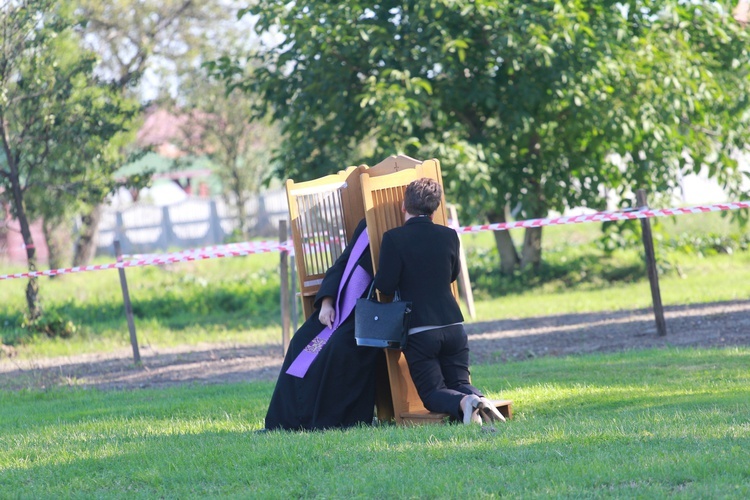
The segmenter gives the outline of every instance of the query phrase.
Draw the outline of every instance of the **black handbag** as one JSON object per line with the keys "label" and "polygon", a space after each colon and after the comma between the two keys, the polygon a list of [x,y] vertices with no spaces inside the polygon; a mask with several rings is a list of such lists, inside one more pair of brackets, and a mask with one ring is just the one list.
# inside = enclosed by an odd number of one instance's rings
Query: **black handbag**
{"label": "black handbag", "polygon": [[357,345],[364,346],[397,349],[402,349],[406,346],[408,335],[409,321],[412,302],[401,301],[398,290],[396,290],[393,301],[389,303],[379,303],[374,296],[374,281],[366,298],[361,298],[357,300],[355,308],[355,338]]}

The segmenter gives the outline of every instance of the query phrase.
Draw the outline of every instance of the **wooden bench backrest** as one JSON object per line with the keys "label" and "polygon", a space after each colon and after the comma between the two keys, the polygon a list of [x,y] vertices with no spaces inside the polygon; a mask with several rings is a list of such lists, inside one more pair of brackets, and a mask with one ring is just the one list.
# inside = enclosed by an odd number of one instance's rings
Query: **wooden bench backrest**
{"label": "wooden bench backrest", "polygon": [[414,168],[424,162],[404,155],[394,155],[386,158],[377,164],[371,167],[367,170],[371,177],[390,174],[395,172]]}
{"label": "wooden bench backrest", "polygon": [[312,314],[315,295],[326,272],[342,252],[353,235],[357,225],[364,215],[359,175],[364,167],[350,167],[343,171],[314,180],[301,182],[287,180],[286,187],[290,225],[304,313],[306,318]]}
{"label": "wooden bench backrest", "polygon": [[359,221],[365,217],[360,180],[360,175],[367,171],[372,177],[385,175],[405,169],[413,168],[422,162],[404,155],[395,155],[389,157],[372,167],[364,165],[348,168],[335,174],[308,181],[298,182],[287,180],[286,187],[290,225],[295,253],[296,268],[299,279],[303,310],[306,319],[314,312],[314,299],[326,271],[335,261],[353,235]]}
{"label": "wooden bench backrest", "polygon": [[[366,170],[361,174],[361,182],[365,212],[370,242],[370,250],[373,261],[374,270],[377,271],[380,247],[383,233],[388,230],[403,225],[403,213],[401,209],[406,187],[409,183],[419,178],[426,177],[434,179],[442,186],[442,177],[439,162],[433,158],[409,168],[384,175],[372,176],[372,169]],[[433,217],[433,222],[437,224],[448,225],[444,191],[441,202]],[[453,283],[454,295],[458,298],[457,286]]]}

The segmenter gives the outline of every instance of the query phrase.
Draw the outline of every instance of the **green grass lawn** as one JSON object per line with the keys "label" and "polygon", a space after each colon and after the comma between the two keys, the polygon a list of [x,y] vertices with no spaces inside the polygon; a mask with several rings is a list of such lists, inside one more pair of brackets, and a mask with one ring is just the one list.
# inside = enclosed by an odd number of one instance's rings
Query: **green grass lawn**
{"label": "green grass lawn", "polygon": [[[593,287],[573,287],[566,289],[551,283],[525,293],[486,298],[476,302],[477,319],[519,318],[545,315],[647,308],[653,306],[648,278],[639,281],[605,284]],[[660,293],[663,305],[696,304],[700,303],[750,299],[750,253],[745,252],[734,255],[719,255],[708,258],[681,256],[682,276],[674,273],[659,278]]]}
{"label": "green grass lawn", "polygon": [[0,393],[0,496],[7,498],[171,498],[220,497],[287,498],[301,497],[360,498],[416,497],[420,498],[569,497],[631,497],[746,498],[750,493],[750,347],[714,350],[668,349],[604,355],[541,359],[473,367],[473,381],[491,396],[514,399],[515,418],[492,434],[474,426],[447,425],[417,428],[383,427],[307,433],[259,433],[273,384],[263,383],[103,392],[77,389]]}
{"label": "green grass lawn", "polygon": [[[362,498],[405,497],[434,498],[519,496],[532,497],[639,497],[742,498],[750,496],[750,347],[723,349],[669,349],[479,365],[472,367],[473,382],[491,397],[513,399],[515,418],[492,433],[457,425],[410,428],[386,426],[313,433],[259,433],[274,384],[256,383],[105,392],[72,388],[0,392],[0,498],[98,498],[289,497]],[[127,270],[140,344],[280,343],[278,253]],[[465,235],[463,244],[484,260],[478,265],[477,320],[648,307],[652,301],[639,249],[630,247],[606,255],[597,249],[599,225],[545,227],[545,279],[516,276],[509,290],[498,289],[494,268],[481,266],[491,261],[492,234]],[[75,323],[76,331],[70,338],[31,335],[22,326],[26,280],[0,281],[0,331],[4,343],[13,344],[20,357],[38,357],[108,350],[130,346],[116,270],[73,274],[40,281],[45,312]],[[665,222],[658,233],[657,258],[663,266],[660,281],[664,305],[750,299],[750,252],[724,254],[662,243],[691,231],[738,231],[715,213]]]}
{"label": "green grass lawn", "polygon": [[[127,268],[126,273],[139,343],[165,346],[209,342],[213,343],[250,344],[280,342],[279,274],[279,254],[268,253],[241,257],[217,259],[158,266]],[[69,274],[53,278],[40,278],[40,295],[45,312],[72,321],[78,329],[70,338],[48,338],[43,335],[30,336],[21,326],[25,309],[25,287],[28,281],[19,279],[0,282],[0,325],[6,326],[0,331],[4,343],[15,343],[20,355],[41,356],[54,356],[88,352],[106,351],[129,345],[129,336],[117,269]],[[110,260],[98,259],[102,263]]]}

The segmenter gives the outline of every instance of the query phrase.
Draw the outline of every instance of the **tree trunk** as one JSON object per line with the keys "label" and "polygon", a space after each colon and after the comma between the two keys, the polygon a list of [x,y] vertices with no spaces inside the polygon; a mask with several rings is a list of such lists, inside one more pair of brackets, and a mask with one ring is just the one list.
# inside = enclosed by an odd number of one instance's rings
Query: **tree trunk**
{"label": "tree trunk", "polygon": [[101,204],[90,207],[88,213],[82,214],[82,223],[79,236],[75,246],[73,261],[73,266],[81,266],[86,265],[93,259],[96,250],[95,239],[102,213],[103,208]]}
{"label": "tree trunk", "polygon": [[535,272],[539,270],[541,264],[542,248],[542,227],[535,227],[525,229],[524,245],[523,245],[521,261],[521,268],[525,269],[530,266]]}
{"label": "tree trunk", "polygon": [[[39,291],[38,277],[30,277],[26,289],[26,296],[28,311],[28,316],[30,320],[35,320],[42,316],[42,308],[38,297]],[[36,258],[28,258],[28,266],[29,272],[34,272],[37,270],[36,265]]]}
{"label": "tree trunk", "polygon": [[[533,272],[537,272],[541,266],[542,252],[542,227],[530,227],[525,230],[524,243],[522,248],[521,267],[523,269],[531,268]],[[528,195],[522,204],[530,220],[547,216],[548,208],[542,185],[539,180],[532,180]],[[537,132],[532,132],[529,147],[529,162],[533,163],[544,162],[541,156],[537,158],[538,152],[542,151],[540,142],[540,138]]]}
{"label": "tree trunk", "polygon": [[239,189],[236,193],[238,221],[238,228],[241,234],[241,239],[247,239],[249,236],[246,205],[247,199]]}
{"label": "tree trunk", "polygon": [[[2,140],[9,171],[8,179],[10,183],[12,201],[26,250],[29,273],[37,271],[36,262],[36,251],[27,216],[25,211],[24,194],[21,184],[21,178],[17,161],[18,157],[13,155],[10,150],[9,143],[5,134],[6,127],[0,122],[0,131],[2,131]],[[28,282],[26,289],[26,296],[28,311],[28,318],[33,321],[41,316],[42,310],[38,295],[39,291],[38,279],[32,276]]]}
{"label": "tree trunk", "polygon": [[[58,269],[63,267],[65,262],[70,258],[70,252],[69,245],[70,241],[67,235],[71,233],[66,229],[61,222],[45,218],[43,221],[43,232],[48,248],[48,261],[50,269]],[[56,278],[56,274],[49,277],[52,279]]]}
{"label": "tree trunk", "polygon": [[[33,272],[37,271],[36,258],[36,251],[31,233],[29,224],[21,200],[21,210],[17,210],[18,219],[27,254],[28,271]],[[26,296],[28,311],[28,318],[31,320],[37,320],[42,314],[42,308],[38,297],[39,291],[38,277],[30,277],[26,289]]]}
{"label": "tree trunk", "polygon": [[[513,273],[520,261],[514,242],[508,230],[493,231],[497,249],[500,257],[500,270],[502,274],[508,275]],[[490,212],[487,214],[492,223],[504,223],[508,221],[504,210],[495,212]]]}
{"label": "tree trunk", "polygon": [[[20,181],[17,176],[13,176],[11,183],[12,194],[20,229],[26,250],[27,257],[28,271],[33,272],[37,271],[36,258],[36,251],[28,219],[25,212],[25,208],[23,200],[23,193],[20,185]],[[42,310],[38,295],[39,293],[38,277],[33,277],[29,279],[26,289],[26,296],[28,312],[28,319],[33,320],[37,319],[42,315]]]}
{"label": "tree trunk", "polygon": [[[528,227],[525,231],[524,242],[522,250],[521,265],[521,269],[526,269],[531,268],[534,272],[538,271],[541,265],[542,255],[542,227]],[[529,193],[529,197],[524,201],[524,207],[527,214],[530,219],[535,219],[545,217],[548,213],[547,205],[540,185],[535,182],[532,187]]]}

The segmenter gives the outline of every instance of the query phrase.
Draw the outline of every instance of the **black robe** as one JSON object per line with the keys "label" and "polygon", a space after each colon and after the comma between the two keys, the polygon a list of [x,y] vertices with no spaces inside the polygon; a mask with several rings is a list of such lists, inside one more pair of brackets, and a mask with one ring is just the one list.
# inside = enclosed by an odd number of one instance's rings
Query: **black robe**
{"label": "black robe", "polygon": [[[354,312],[331,335],[325,347],[319,352],[303,379],[286,374],[286,370],[296,357],[324,328],[318,317],[321,301],[326,296],[336,297],[340,281],[353,246],[361,232],[365,230],[364,220],[358,225],[352,240],[341,255],[327,272],[316,295],[314,312],[297,331],[291,340],[266,416],[265,425],[266,429],[309,430],[347,427],[362,424],[371,424],[374,416],[375,396],[375,368],[378,357],[383,355],[381,349],[357,346],[354,337]],[[357,263],[372,276],[373,272],[370,252],[368,246]],[[367,296],[367,289],[362,295]]]}

